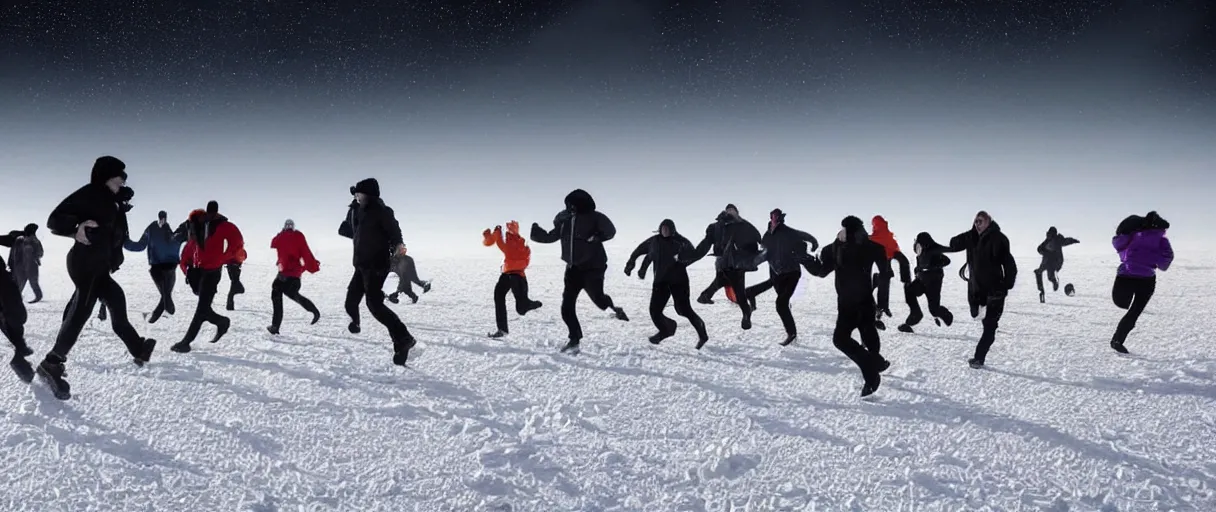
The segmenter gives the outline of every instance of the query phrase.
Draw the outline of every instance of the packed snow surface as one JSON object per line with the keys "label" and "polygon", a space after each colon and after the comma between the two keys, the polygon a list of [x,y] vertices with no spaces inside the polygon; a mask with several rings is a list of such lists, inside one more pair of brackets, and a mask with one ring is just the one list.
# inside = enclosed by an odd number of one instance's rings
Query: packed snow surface
{"label": "packed snow surface", "polygon": [[[59,402],[39,379],[27,387],[9,372],[0,375],[0,508],[7,510],[455,510],[868,510],[891,511],[970,510],[1216,510],[1216,351],[1213,345],[1216,268],[1181,260],[1159,278],[1156,295],[1128,342],[1129,356],[1118,355],[1107,346],[1120,312],[1109,301],[1115,258],[1068,258],[1060,283],[1076,283],[1077,296],[1053,293],[1040,305],[1031,272],[1037,261],[1020,260],[1022,272],[984,370],[966,366],[982,326],[967,315],[963,282],[949,272],[943,301],[958,317],[953,327],[938,327],[928,318],[910,335],[893,330],[907,312],[896,281],[882,351],[893,363],[876,395],[862,400],[858,370],[830,344],[836,306],[831,280],[805,277],[793,304],[801,338],[788,348],[769,293],[761,296],[753,330],[741,331],[739,311],[719,293],[715,305],[693,304],[709,324],[711,341],[696,352],[694,330],[681,318],[678,335],[655,347],[645,340],[655,329],[647,314],[650,283],[622,274],[623,258],[614,256],[606,290],[632,317],[626,324],[580,299],[580,315],[587,334],[580,356],[558,354],[567,333],[559,315],[562,266],[551,248],[537,249],[529,276],[532,296],[545,306],[519,319],[508,297],[511,336],[493,341],[492,291],[501,261],[488,249],[485,259],[418,260],[419,270],[435,287],[416,304],[392,305],[420,341],[408,368],[393,366],[386,331],[363,309],[363,334],[350,335],[342,306],[349,275],[348,254],[324,258],[322,273],[305,276],[303,290],[324,312],[320,323],[289,301],[281,336],[268,335],[272,265],[250,262],[243,277],[249,292],[238,297],[232,316],[233,330],[218,344],[207,343],[213,327],[205,327],[190,355],[167,350],[183,334],[196,301],[179,278],[176,315],[149,326],[142,317],[157,301],[142,255],[132,254],[116,277],[126,290],[135,326],[160,342],[150,364],[136,368],[107,324],[93,320],[68,360],[73,399]],[[46,301],[30,306],[28,329],[35,364],[51,346],[71,288],[55,257],[42,268]],[[692,270],[694,295],[712,279],[712,264],[703,261]],[[753,284],[767,275],[764,269],[747,277]]]}

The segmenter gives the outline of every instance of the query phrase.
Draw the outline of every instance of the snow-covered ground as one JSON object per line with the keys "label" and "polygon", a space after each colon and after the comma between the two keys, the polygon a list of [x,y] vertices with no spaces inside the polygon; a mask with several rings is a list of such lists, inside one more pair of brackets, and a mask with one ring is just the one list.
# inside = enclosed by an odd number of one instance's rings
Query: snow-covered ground
{"label": "snow-covered ground", "polygon": [[[1031,271],[1037,262],[1028,259],[985,370],[966,367],[981,327],[967,316],[962,282],[950,274],[944,301],[960,319],[951,329],[923,323],[915,336],[893,331],[906,309],[897,290],[883,350],[893,364],[873,400],[858,399],[861,380],[856,368],[830,345],[835,306],[830,280],[808,279],[793,302],[802,338],[788,349],[769,294],[762,299],[752,331],[740,331],[738,311],[720,295],[713,306],[695,305],[710,325],[711,342],[695,352],[695,333],[682,319],[678,335],[657,348],[644,339],[655,330],[646,313],[649,284],[620,274],[623,259],[615,255],[607,290],[633,319],[624,324],[580,299],[586,337],[581,356],[558,355],[566,333],[558,312],[561,268],[548,247],[537,251],[530,275],[532,294],[546,305],[521,320],[511,311],[512,336],[494,341],[491,294],[500,262],[489,249],[484,260],[418,261],[421,272],[436,285],[419,303],[393,305],[421,342],[409,370],[393,366],[385,331],[364,311],[364,334],[350,335],[342,308],[348,255],[332,255],[320,274],[305,277],[304,291],[326,314],[316,327],[289,301],[282,336],[268,335],[270,265],[247,265],[231,334],[212,346],[207,326],[190,355],[168,352],[188,324],[194,298],[179,280],[178,314],[149,327],[141,317],[156,301],[142,255],[133,254],[117,277],[126,289],[138,330],[161,341],[149,366],[136,368],[107,326],[94,320],[70,357],[68,373],[75,397],[62,403],[39,381],[28,387],[6,372],[0,378],[0,506],[5,510],[738,510],[1216,510],[1216,349],[1212,345],[1215,269],[1181,261],[1160,279],[1157,294],[1128,343],[1132,356],[1119,356],[1107,346],[1120,312],[1108,300],[1115,259],[1070,257],[1062,277],[1079,288],[1077,297],[1050,294],[1048,304],[1038,304]],[[50,348],[70,288],[56,256],[44,268],[47,301],[30,307],[29,338],[38,359]],[[709,283],[711,264],[695,266],[694,290]]]}

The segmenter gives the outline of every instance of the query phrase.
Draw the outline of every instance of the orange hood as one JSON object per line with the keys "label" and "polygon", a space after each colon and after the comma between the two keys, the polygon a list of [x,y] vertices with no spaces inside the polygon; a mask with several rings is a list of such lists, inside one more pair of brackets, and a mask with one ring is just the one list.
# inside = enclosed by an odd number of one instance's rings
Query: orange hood
{"label": "orange hood", "polygon": [[871,240],[883,246],[885,250],[887,258],[891,260],[896,252],[900,252],[900,248],[893,234],[889,229],[887,221],[881,215],[877,215],[872,218],[872,229]]}

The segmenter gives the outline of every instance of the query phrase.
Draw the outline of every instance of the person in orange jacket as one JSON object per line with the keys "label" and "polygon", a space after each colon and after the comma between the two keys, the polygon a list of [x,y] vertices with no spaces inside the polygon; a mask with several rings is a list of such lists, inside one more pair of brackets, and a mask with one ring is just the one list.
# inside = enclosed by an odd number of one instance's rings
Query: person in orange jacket
{"label": "person in orange jacket", "polygon": [[[235,252],[230,260],[224,263],[225,268],[231,284],[228,293],[226,303],[226,311],[235,311],[235,297],[236,295],[245,293],[245,288],[240,280],[241,274],[241,267],[243,263],[247,258],[247,254],[243,246],[239,250]],[[219,215],[219,207],[217,201],[212,200],[208,202],[205,212],[210,216],[215,216]]]}
{"label": "person in orange jacket", "polygon": [[212,306],[222,277],[221,269],[227,264],[235,260],[244,248],[243,236],[237,226],[216,211],[205,211],[195,210],[190,215],[187,241],[179,267],[186,275],[186,280],[199,299],[195,313],[183,339],[171,347],[173,352],[186,353],[191,351],[191,344],[197,336],[204,321],[211,323],[218,329],[211,343],[218,342],[230,327],[230,319],[215,312]]}
{"label": "person in orange jacket", "polygon": [[285,296],[298,304],[313,315],[311,324],[316,324],[320,318],[320,312],[312,301],[300,294],[301,284],[301,277],[304,272],[315,273],[320,270],[320,264],[314,256],[303,233],[296,230],[293,220],[287,219],[280,233],[273,238],[269,246],[277,252],[278,274],[271,286],[272,314],[272,323],[267,329],[273,335],[278,335],[283,315],[283,297]]}
{"label": "person in orange jacket", "polygon": [[[895,260],[899,265],[901,283],[911,283],[909,259],[901,252],[899,245],[890,229],[887,220],[880,215],[875,215],[872,220],[871,240],[883,246],[888,261]],[[881,319],[884,314],[888,317],[892,316],[889,306],[890,284],[890,276],[885,277],[875,274],[873,284],[877,290],[876,311],[876,326],[881,330],[885,330],[885,325]]]}
{"label": "person in orange jacket", "polygon": [[505,301],[508,291],[514,295],[517,314],[522,316],[542,306],[542,302],[531,300],[528,296],[528,284],[525,272],[530,263],[531,251],[523,237],[519,233],[519,223],[513,220],[506,224],[506,232],[504,236],[503,226],[496,226],[493,231],[486,229],[483,233],[483,245],[487,247],[496,246],[501,250],[504,256],[504,262],[501,268],[502,272],[494,290],[494,300],[497,331],[488,335],[492,338],[501,338],[509,333]]}

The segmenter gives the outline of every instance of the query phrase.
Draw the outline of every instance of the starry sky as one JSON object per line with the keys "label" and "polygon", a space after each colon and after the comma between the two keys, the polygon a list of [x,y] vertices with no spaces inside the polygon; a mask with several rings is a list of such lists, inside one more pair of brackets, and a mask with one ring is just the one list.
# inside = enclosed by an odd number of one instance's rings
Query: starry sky
{"label": "starry sky", "polygon": [[398,209],[414,252],[480,251],[479,230],[511,219],[548,225],[570,188],[587,188],[622,229],[623,248],[646,236],[666,216],[695,234],[729,201],[760,225],[773,206],[785,209],[790,223],[828,239],[844,215],[886,214],[901,239],[923,230],[942,238],[966,228],[975,209],[989,209],[1022,250],[1032,251],[1049,224],[1092,241],[1079,250],[1108,251],[1105,239],[1121,217],[1157,208],[1175,224],[1176,245],[1216,248],[1207,196],[1215,189],[1216,107],[1216,7],[1209,1],[1068,0],[1017,2],[927,0],[823,2],[808,0],[713,1],[607,0],[442,2],[280,0],[61,2],[10,0],[0,8],[0,174],[29,182],[31,191],[5,204],[2,222],[42,222],[56,201],[86,179],[90,161],[105,153],[126,159],[137,196],[134,217],[152,219],[160,208],[181,216],[213,197],[256,238],[268,238],[288,216],[320,243],[342,244],[333,233],[348,201],[347,186],[369,175],[381,179],[387,201]]}

